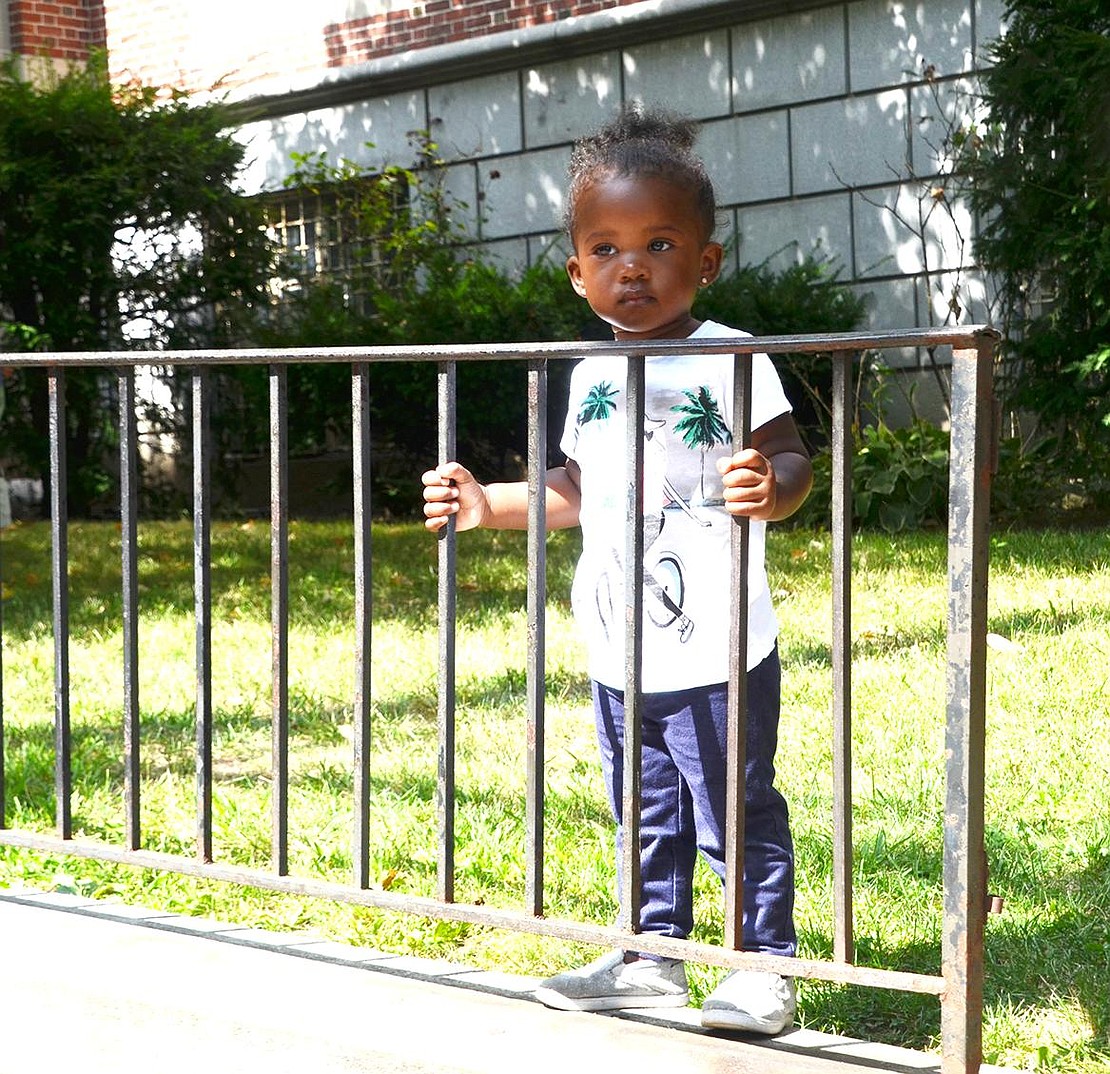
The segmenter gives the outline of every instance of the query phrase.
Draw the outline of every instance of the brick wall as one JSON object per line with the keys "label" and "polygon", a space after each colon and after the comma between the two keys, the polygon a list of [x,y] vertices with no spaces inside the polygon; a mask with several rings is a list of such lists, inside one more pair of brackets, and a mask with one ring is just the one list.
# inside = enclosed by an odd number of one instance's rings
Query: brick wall
{"label": "brick wall", "polygon": [[187,90],[202,90],[219,83],[226,89],[280,82],[306,82],[333,69],[436,45],[531,27],[641,2],[637,0],[366,0],[313,0],[232,0],[104,0],[112,76],[120,80],[135,78],[152,85],[171,85]]}
{"label": "brick wall", "polygon": [[85,59],[90,48],[104,47],[106,43],[105,21],[103,0],[70,0],[66,3],[55,0],[10,0],[9,7],[10,28],[10,46],[13,53],[79,61]]}
{"label": "brick wall", "polygon": [[[176,0],[105,0],[110,70],[113,79],[122,82],[136,80],[148,85],[169,86],[190,90],[205,88],[216,80],[201,70],[206,49],[191,47],[188,6]],[[213,26],[210,37],[217,40],[217,30]]]}
{"label": "brick wall", "polygon": [[634,0],[619,0],[615,3],[593,0],[546,2],[531,0],[424,0],[403,11],[392,11],[330,24],[324,28],[329,67],[340,67],[384,56],[497,32],[515,30],[638,2]]}

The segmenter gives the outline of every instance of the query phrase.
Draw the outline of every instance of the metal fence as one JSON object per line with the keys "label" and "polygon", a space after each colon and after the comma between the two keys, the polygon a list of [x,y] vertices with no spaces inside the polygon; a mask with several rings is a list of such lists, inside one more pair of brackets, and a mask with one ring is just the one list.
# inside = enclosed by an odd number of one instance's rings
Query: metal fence
{"label": "metal fence", "polygon": [[[143,850],[140,826],[140,704],[137,667],[140,606],[137,561],[138,490],[134,352],[7,354],[5,365],[43,367],[49,382],[54,664],[55,834],[8,828],[4,813],[3,697],[0,689],[0,844],[73,855],[344,902],[612,946],[626,946],[639,918],[638,861],[631,849],[639,846],[639,721],[628,720],[623,784],[626,825],[620,919],[613,927],[544,916],[545,513],[547,362],[603,353],[628,359],[629,499],[626,566],[627,697],[640,702],[640,632],[643,568],[642,492],[644,359],[654,354],[705,353],[735,356],[734,443],[743,447],[750,437],[750,355],[754,352],[824,355],[832,366],[832,566],[831,570],[834,908],[832,961],[741,952],[745,677],[735,667],[729,690],[729,797],[723,946],[644,935],[634,945],[645,952],[724,966],[772,970],[786,975],[935,995],[941,1003],[942,1072],[966,1074],[981,1067],[984,925],[988,904],[984,833],[985,652],[988,560],[988,506],[995,426],[991,384],[996,334],[975,326],[955,329],[640,343],[572,343],[469,346],[158,352],[156,364],[190,369],[192,391],[195,660],[196,835],[194,857]],[[529,430],[526,884],[524,906],[515,911],[454,901],[456,538],[450,526],[439,542],[438,853],[436,896],[422,897],[369,887],[372,602],[370,366],[378,362],[434,362],[438,367],[440,458],[455,456],[456,372],[459,362],[505,360],[527,361]],[[944,900],[940,972],[921,974],[855,965],[853,928],[851,575],[852,362],[864,351],[908,347],[951,347],[951,436],[948,523],[948,595],[943,868]],[[350,363],[352,388],[355,641],[353,874],[348,885],[289,873],[289,643],[288,366],[295,363]],[[212,367],[243,364],[268,366],[270,391],[272,650],[272,845],[270,870],[233,867],[213,860],[212,769],[213,721],[209,377]],[[73,837],[72,824],[68,568],[65,447],[66,369],[74,366],[112,369],[118,377],[123,620],[124,842],[116,845]],[[747,525],[734,526],[732,652],[746,652]]]}

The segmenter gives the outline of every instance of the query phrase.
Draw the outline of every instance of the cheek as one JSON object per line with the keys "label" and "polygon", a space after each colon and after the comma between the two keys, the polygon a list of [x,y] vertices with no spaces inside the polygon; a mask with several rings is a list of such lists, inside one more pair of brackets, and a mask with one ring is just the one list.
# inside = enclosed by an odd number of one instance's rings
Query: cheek
{"label": "cheek", "polygon": [[607,287],[605,269],[594,266],[589,271],[581,274],[580,279],[581,285],[584,291],[587,291],[591,294],[597,294],[603,291]]}

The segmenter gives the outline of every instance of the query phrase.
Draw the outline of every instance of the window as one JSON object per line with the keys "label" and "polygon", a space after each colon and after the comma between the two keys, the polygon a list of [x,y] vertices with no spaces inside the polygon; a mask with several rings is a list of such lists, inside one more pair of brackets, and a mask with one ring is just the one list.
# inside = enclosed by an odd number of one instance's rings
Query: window
{"label": "window", "polygon": [[9,56],[11,48],[10,37],[10,13],[8,0],[0,0],[0,60],[4,60]]}
{"label": "window", "polygon": [[299,187],[264,197],[266,228],[285,255],[281,274],[270,283],[278,302],[301,290],[308,283],[327,279],[343,286],[345,303],[355,312],[364,312],[370,285],[385,283],[390,264],[387,239],[408,212],[407,186],[395,177],[367,176],[319,188]]}

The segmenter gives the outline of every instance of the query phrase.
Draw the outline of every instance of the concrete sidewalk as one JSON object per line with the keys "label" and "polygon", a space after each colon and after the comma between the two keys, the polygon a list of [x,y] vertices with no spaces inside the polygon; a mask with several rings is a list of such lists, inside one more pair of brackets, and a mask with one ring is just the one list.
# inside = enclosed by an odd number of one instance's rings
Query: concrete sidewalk
{"label": "concrete sidewalk", "polygon": [[295,934],[279,934],[60,894],[0,889],[0,1074],[79,1071],[83,1074],[332,1074],[336,1072],[389,1072],[393,1074],[588,1074],[625,1070],[643,1074],[850,1074],[864,1071],[915,1074],[940,1070],[935,1056],[799,1030],[772,1040],[702,1032],[692,1010],[654,1014],[589,1015],[550,1011],[530,998],[534,980],[350,947]]}

